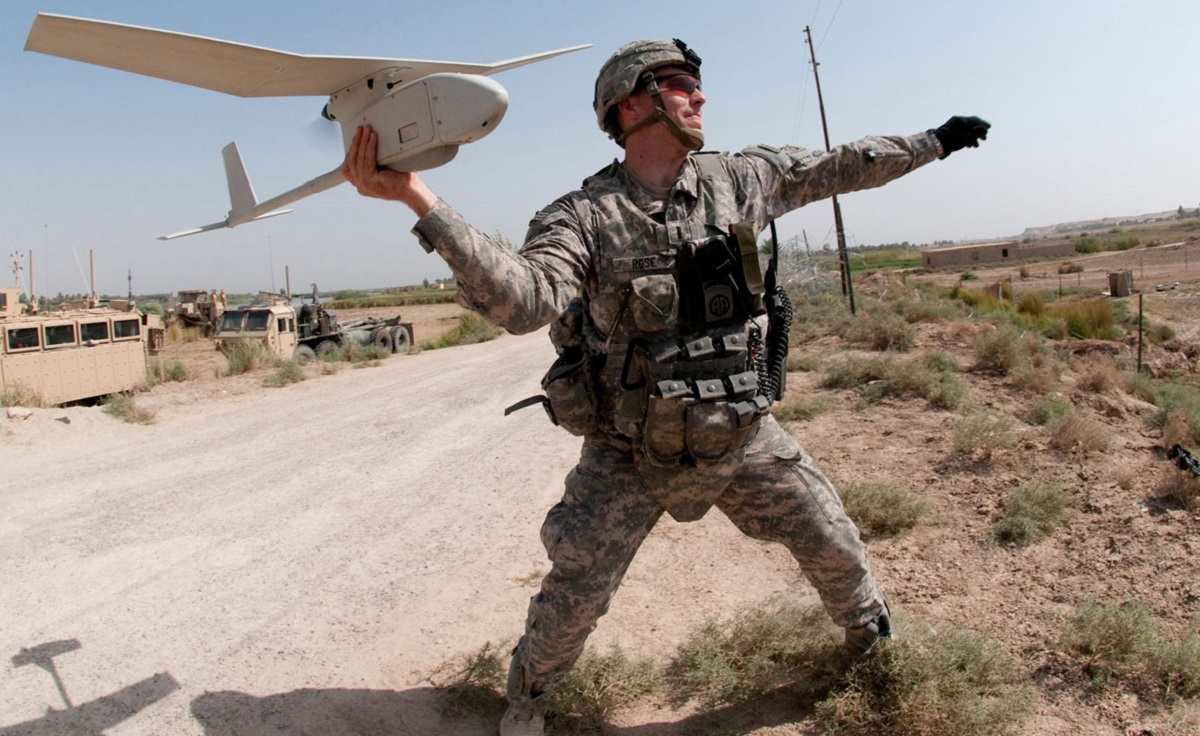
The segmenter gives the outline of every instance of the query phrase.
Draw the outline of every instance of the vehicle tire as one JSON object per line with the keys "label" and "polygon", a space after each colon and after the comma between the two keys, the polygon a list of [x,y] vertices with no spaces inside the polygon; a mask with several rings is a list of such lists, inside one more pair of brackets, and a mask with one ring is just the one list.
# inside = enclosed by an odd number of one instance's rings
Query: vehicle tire
{"label": "vehicle tire", "polygon": [[295,361],[302,364],[316,360],[317,355],[313,348],[307,345],[298,345],[295,349],[292,356]]}
{"label": "vehicle tire", "polygon": [[318,343],[315,349],[316,356],[323,359],[337,352],[339,348],[338,344],[333,340],[326,339]]}
{"label": "vehicle tire", "polygon": [[412,335],[408,326],[404,325],[401,325],[390,328],[393,340],[394,352],[406,352],[413,346]]}
{"label": "vehicle tire", "polygon": [[371,334],[371,343],[384,349],[389,354],[395,350],[393,335],[389,328],[385,326],[376,328]]}

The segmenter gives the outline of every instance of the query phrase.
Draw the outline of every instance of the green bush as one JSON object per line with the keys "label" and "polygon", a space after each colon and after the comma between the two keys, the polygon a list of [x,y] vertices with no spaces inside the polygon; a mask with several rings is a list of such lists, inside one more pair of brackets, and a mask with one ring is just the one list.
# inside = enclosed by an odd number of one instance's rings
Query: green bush
{"label": "green bush", "polygon": [[730,621],[708,621],[681,645],[667,672],[672,700],[679,704],[696,697],[708,707],[748,703],[784,685],[807,690],[807,697],[823,697],[834,684],[829,679],[831,663],[839,661],[842,646],[825,612],[817,607],[803,607],[791,601],[777,600],[764,607],[749,607],[739,610]]}
{"label": "green bush", "polygon": [[1020,486],[1004,500],[1002,515],[995,525],[993,532],[998,541],[1019,546],[1026,546],[1037,542],[1052,534],[1062,521],[1066,510],[1068,498],[1062,488],[1051,484],[1039,482],[1029,482]]}
{"label": "green bush", "polygon": [[252,340],[238,340],[222,343],[223,353],[227,361],[228,367],[227,375],[240,375],[272,364],[274,358],[260,341]]}
{"label": "green bush", "polygon": [[149,424],[154,421],[155,413],[151,410],[138,406],[132,397],[127,394],[112,394],[105,399],[103,405],[103,412],[126,423],[143,424]]}
{"label": "green bush", "polygon": [[1030,415],[1030,423],[1041,426],[1049,423],[1073,410],[1073,405],[1066,397],[1056,394],[1039,399],[1032,407]]}
{"label": "green bush", "polygon": [[865,535],[875,537],[896,536],[911,530],[925,513],[927,506],[908,490],[881,483],[869,484],[852,484],[841,487],[840,495],[847,513]]}
{"label": "green bush", "polygon": [[1059,644],[1070,653],[1083,658],[1085,671],[1089,673],[1094,686],[1101,687],[1122,683],[1142,695],[1153,694],[1165,699],[1173,697],[1193,698],[1200,695],[1200,639],[1193,635],[1176,642],[1166,638],[1146,607],[1140,602],[1128,602],[1115,605],[1088,604],[1081,607],[1065,627]]}
{"label": "green bush", "polygon": [[420,345],[424,349],[436,349],[483,342],[493,339],[502,334],[503,330],[489,323],[482,317],[474,312],[465,312],[460,316],[457,325],[436,340],[424,342]]}
{"label": "green bush", "polygon": [[1015,434],[1012,421],[1006,416],[988,411],[981,410],[971,412],[957,421],[952,429],[952,438],[954,450],[966,458],[986,462],[990,460],[996,451],[1012,447],[1015,443]]}
{"label": "green bush", "polygon": [[947,625],[939,634],[906,627],[904,636],[861,661],[850,673],[848,687],[817,705],[814,717],[818,731],[825,736],[997,736],[1021,734],[1037,693],[1019,664],[1000,647],[977,633]]}
{"label": "green bush", "polygon": [[547,730],[552,733],[604,733],[606,722],[614,712],[655,691],[660,685],[663,678],[650,659],[631,659],[619,646],[613,645],[606,654],[600,655],[590,650],[584,654],[550,697]]}

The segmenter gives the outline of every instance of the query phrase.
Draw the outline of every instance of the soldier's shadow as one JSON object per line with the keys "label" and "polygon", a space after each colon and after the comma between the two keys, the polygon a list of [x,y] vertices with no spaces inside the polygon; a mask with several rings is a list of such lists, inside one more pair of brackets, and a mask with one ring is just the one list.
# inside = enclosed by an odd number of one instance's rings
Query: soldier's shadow
{"label": "soldier's shadow", "polygon": [[[497,733],[502,710],[486,716],[442,717],[440,709],[445,693],[434,686],[399,691],[356,689],[304,689],[260,697],[234,691],[211,692],[193,699],[192,714],[203,727],[205,736],[434,736],[492,736]],[[811,708],[786,699],[767,697],[748,707],[727,708],[632,726],[608,726],[605,732],[617,736],[677,736],[716,729],[727,734],[749,733],[764,728],[802,720],[811,713]],[[575,733],[571,723],[560,723],[555,732],[565,734]]]}

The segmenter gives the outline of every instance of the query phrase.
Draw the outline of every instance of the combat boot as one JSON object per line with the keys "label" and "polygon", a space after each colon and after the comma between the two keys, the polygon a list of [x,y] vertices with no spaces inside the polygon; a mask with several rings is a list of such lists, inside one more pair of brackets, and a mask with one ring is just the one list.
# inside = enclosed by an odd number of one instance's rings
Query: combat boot
{"label": "combat boot", "polygon": [[521,699],[510,704],[500,724],[500,736],[544,736],[544,716],[541,703],[526,699]]}
{"label": "combat boot", "polygon": [[890,612],[885,602],[884,608],[878,615],[863,626],[845,629],[845,645],[855,656],[864,656],[870,653],[881,639],[892,639],[892,630],[890,620]]}
{"label": "combat boot", "polygon": [[545,703],[549,693],[534,693],[532,683],[527,682],[523,664],[523,654],[519,643],[511,659],[506,688],[506,695],[509,705],[500,725],[500,736],[543,736]]}

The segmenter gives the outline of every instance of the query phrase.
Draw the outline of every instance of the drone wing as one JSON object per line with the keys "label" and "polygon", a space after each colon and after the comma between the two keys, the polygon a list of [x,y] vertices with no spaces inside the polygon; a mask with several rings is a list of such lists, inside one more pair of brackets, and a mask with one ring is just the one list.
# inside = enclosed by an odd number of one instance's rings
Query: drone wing
{"label": "drone wing", "polygon": [[485,76],[588,47],[583,45],[486,64],[400,59],[302,55],[187,34],[102,21],[39,13],[26,40],[25,50],[32,51],[190,85],[242,97],[301,96],[327,96],[382,70],[391,70],[390,82],[399,85],[435,73],[451,72]]}

